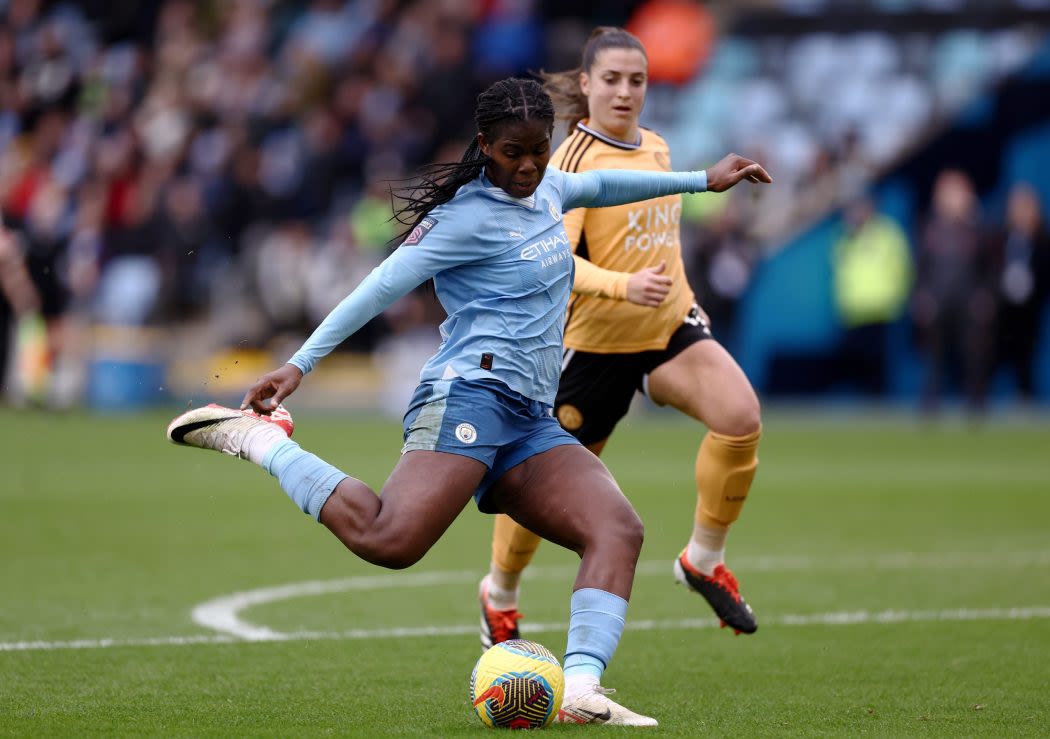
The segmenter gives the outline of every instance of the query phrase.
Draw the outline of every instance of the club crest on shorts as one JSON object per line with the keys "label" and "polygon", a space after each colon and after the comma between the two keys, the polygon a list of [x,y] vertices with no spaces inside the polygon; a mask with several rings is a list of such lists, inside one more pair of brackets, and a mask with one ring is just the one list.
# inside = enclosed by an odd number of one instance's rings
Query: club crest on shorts
{"label": "club crest on shorts", "polygon": [[565,404],[558,407],[556,413],[557,419],[564,429],[571,431],[577,431],[583,424],[583,417],[582,413],[579,409],[572,405]]}
{"label": "club crest on shorts", "polygon": [[427,216],[422,219],[413,229],[403,242],[404,246],[412,246],[418,244],[438,222],[437,219]]}
{"label": "club crest on shorts", "polygon": [[477,432],[475,428],[472,424],[464,422],[459,424],[455,429],[456,438],[464,444],[471,444],[475,442],[477,438]]}

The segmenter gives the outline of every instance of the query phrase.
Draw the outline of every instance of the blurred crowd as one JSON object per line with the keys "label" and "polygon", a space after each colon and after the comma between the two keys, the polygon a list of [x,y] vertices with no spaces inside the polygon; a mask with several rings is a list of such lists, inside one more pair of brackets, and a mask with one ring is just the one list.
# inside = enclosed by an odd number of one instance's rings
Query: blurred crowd
{"label": "blurred crowd", "polygon": [[941,170],[935,181],[928,211],[922,216],[913,245],[901,225],[876,210],[871,199],[862,196],[846,210],[843,231],[833,250],[834,299],[843,332],[834,358],[827,363],[830,371],[852,382],[873,398],[887,391],[886,371],[892,325],[904,320],[910,327],[923,364],[920,401],[923,411],[937,413],[949,385],[959,384],[968,411],[979,414],[986,406],[990,381],[999,367],[1008,370],[1023,402],[1035,400],[1035,372],[1042,320],[1050,299],[1050,238],[1037,192],[1026,183],[1015,184],[1008,196],[1006,211],[998,222],[982,214],[973,179],[960,169]]}
{"label": "blurred crowd", "polygon": [[[121,23],[120,4],[100,8],[93,18],[78,4],[9,0],[0,23],[0,199],[7,239],[21,253],[36,294],[30,303],[46,324],[48,356],[76,353],[69,324],[143,325],[208,318],[213,343],[262,343],[281,330],[305,330],[326,314],[382,257],[400,228],[390,220],[389,182],[436,158],[458,158],[471,132],[470,110],[481,86],[538,59],[514,50],[529,47],[528,15],[491,11],[472,1],[313,0],[304,4],[247,0],[207,3],[179,0],[134,4]],[[510,39],[495,65],[485,63],[498,49],[471,47],[480,31]],[[351,348],[370,349],[382,328],[360,334]],[[28,312],[26,299],[4,301],[9,323],[11,309]]]}
{"label": "blurred crowd", "polygon": [[[190,326],[182,335],[206,351],[229,345],[271,347],[278,336],[304,336],[394,245],[402,227],[391,219],[391,188],[424,162],[458,160],[473,131],[470,115],[477,93],[495,78],[574,65],[580,42],[595,23],[623,23],[634,12],[660,2],[558,5],[524,0],[259,0],[86,3],[8,0],[0,3],[0,265],[0,369],[17,357],[9,392],[61,405],[78,402],[93,327]],[[684,86],[654,82],[647,122],[668,135],[679,168],[700,166],[728,147],[768,153],[790,203],[722,199],[717,206],[687,206],[684,248],[694,287],[731,345],[736,306],[773,238],[863,192],[866,181],[948,110],[916,94],[916,59],[941,59],[932,44],[927,54],[868,35],[852,43],[820,36],[786,46],[723,39],[710,57],[706,72]],[[915,246],[917,264],[898,258],[891,320],[909,300],[932,368],[956,344],[982,368],[971,373],[986,378],[994,348],[974,335],[1045,293],[1038,200],[1014,206],[995,247],[984,237],[957,248],[956,232],[981,229],[973,198],[961,205],[966,175],[955,173],[954,197],[935,195],[936,213],[956,208],[944,224],[934,217]],[[849,78],[865,89],[900,90],[882,97],[901,103],[872,117],[860,97],[836,119],[798,117],[829,97],[818,80],[836,78],[839,55],[863,51]],[[439,321],[440,312],[424,294],[405,299],[347,343],[350,351],[374,351],[392,335],[410,335]],[[986,40],[992,65],[987,68],[1005,74],[1032,46],[1030,33]],[[859,202],[851,212],[849,243],[862,243],[876,214]],[[962,326],[951,322],[964,314],[946,293],[963,289],[983,294]],[[1020,339],[999,352],[1023,366],[1032,349]],[[1008,319],[1029,334],[1029,317]],[[873,120],[887,124],[869,130],[852,124]],[[937,396],[937,373],[931,371],[929,397]],[[975,85],[987,80],[984,71],[965,78]]]}

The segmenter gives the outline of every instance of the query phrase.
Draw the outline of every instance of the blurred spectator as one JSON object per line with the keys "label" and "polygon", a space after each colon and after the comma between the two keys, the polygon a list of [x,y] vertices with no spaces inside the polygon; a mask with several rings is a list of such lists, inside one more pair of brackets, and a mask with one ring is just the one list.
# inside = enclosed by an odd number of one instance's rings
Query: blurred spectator
{"label": "blurred spectator", "polygon": [[1050,291],[1050,242],[1037,193],[1028,184],[1017,184],[1009,193],[1006,221],[998,242],[1001,269],[998,275],[998,360],[1016,372],[1018,389],[1023,400],[1030,401],[1034,398],[1034,366],[1041,319]]}
{"label": "blurred spectator", "polygon": [[312,322],[307,316],[309,293],[307,279],[313,258],[313,240],[308,225],[301,221],[289,221],[281,224],[260,238],[254,261],[255,273],[254,290],[271,325],[278,331],[302,330]]}
{"label": "blurred spectator", "polygon": [[155,317],[161,294],[162,271],[158,253],[157,212],[161,188],[168,174],[155,164],[145,161],[135,136],[130,131],[124,130],[99,141],[96,175],[104,191],[104,245],[96,304],[96,316],[102,323],[129,326],[142,326]]}
{"label": "blurred spectator", "polygon": [[28,273],[18,241],[12,233],[0,225],[0,398],[8,394],[9,388],[7,381],[13,336],[17,318],[35,315],[40,307],[40,297]]}
{"label": "blurred spectator", "polygon": [[934,412],[938,409],[949,367],[961,365],[963,389],[967,406],[974,413],[983,410],[986,396],[995,309],[990,252],[980,224],[977,199],[971,178],[961,171],[949,169],[939,173],[934,185],[931,210],[923,226],[919,243],[917,284],[912,306],[925,368],[925,378],[921,402],[924,410]]}
{"label": "blurred spectator", "polygon": [[707,224],[698,230],[691,225],[685,233],[692,236],[695,247],[685,252],[687,272],[691,286],[696,290],[698,299],[711,321],[711,328],[721,343],[732,350],[735,346],[737,306],[749,286],[759,255],[758,246],[749,234],[744,208],[739,198],[728,197],[723,208],[713,215]]}
{"label": "blurred spectator", "polygon": [[364,194],[350,210],[349,219],[352,236],[358,248],[381,255],[385,254],[391,243],[404,227],[392,220],[392,198],[388,181],[373,180],[368,185]]}
{"label": "blurred spectator", "polygon": [[914,273],[908,241],[901,227],[893,220],[876,212],[874,204],[870,198],[862,197],[848,207],[845,214],[845,231],[834,245],[832,255],[833,292],[836,311],[843,329],[836,363],[843,377],[858,383],[863,391],[872,395],[882,395],[885,390],[885,366],[889,326],[905,313]]}
{"label": "blurred spectator", "polygon": [[221,265],[223,257],[216,245],[206,213],[201,182],[191,177],[183,176],[173,180],[165,187],[151,230],[156,236],[156,258],[162,275],[159,287],[158,306],[161,317],[167,321],[191,318],[202,313],[207,306],[209,271]]}

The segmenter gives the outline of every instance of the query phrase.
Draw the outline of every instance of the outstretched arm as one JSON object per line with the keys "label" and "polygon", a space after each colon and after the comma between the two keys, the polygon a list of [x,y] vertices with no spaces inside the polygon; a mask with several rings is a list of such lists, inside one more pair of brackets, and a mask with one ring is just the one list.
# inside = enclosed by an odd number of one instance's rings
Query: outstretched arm
{"label": "outstretched arm", "polygon": [[472,241],[461,236],[456,228],[445,222],[437,229],[438,219],[429,217],[429,226],[411,237],[368,275],[355,289],[334,308],[287,363],[278,369],[263,376],[249,389],[242,401],[241,407],[263,412],[271,411],[295,390],[303,377],[324,357],[370,320],[381,313],[398,299],[443,270],[465,263],[476,257],[471,251]]}
{"label": "outstretched arm", "polygon": [[731,153],[709,169],[695,172],[653,172],[630,170],[594,170],[578,174],[564,173],[563,210],[578,207],[603,207],[623,204],[677,193],[710,191],[721,192],[729,189],[744,179],[756,183],[771,183],[772,179],[762,166],[746,158]]}
{"label": "outstretched arm", "polygon": [[295,391],[303,377],[312,370],[318,361],[398,299],[423,282],[429,276],[419,275],[405,262],[410,248],[399,248],[372,272],[345,298],[332,310],[301,347],[285,365],[261,377],[246,393],[241,403],[242,410],[249,407],[258,412],[270,412]]}

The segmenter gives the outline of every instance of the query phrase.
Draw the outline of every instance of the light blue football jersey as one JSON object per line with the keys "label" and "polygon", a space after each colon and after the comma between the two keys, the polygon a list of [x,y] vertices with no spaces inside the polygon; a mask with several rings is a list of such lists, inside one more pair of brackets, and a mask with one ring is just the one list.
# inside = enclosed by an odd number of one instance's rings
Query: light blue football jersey
{"label": "light blue football jersey", "polygon": [[394,252],[331,312],[289,362],[305,373],[345,339],[403,295],[433,277],[437,296],[448,316],[440,328],[442,344],[421,370],[420,382],[454,378],[498,380],[528,398],[553,406],[561,368],[564,319],[575,269],[570,244],[562,222],[563,211],[573,208],[617,205],[680,192],[699,192],[706,189],[706,172],[673,173],[609,170],[570,174],[549,166],[538,188],[530,198],[516,199],[491,183],[484,174],[460,188],[452,200],[433,209]]}

